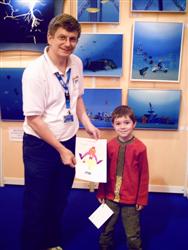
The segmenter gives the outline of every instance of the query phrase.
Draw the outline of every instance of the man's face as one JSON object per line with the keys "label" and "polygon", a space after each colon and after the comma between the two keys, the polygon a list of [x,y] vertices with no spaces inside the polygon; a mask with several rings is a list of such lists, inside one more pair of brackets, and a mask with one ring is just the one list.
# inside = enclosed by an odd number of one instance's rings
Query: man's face
{"label": "man's face", "polygon": [[51,52],[53,52],[56,56],[67,57],[73,52],[77,44],[78,40],[78,34],[75,30],[75,32],[69,32],[64,29],[60,27],[57,30],[53,36],[49,34],[48,35],[48,43],[50,47]]}

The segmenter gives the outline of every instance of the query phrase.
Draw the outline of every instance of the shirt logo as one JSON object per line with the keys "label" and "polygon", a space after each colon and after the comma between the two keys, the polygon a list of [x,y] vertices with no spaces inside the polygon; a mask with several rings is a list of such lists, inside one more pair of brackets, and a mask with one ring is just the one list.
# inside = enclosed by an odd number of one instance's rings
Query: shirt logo
{"label": "shirt logo", "polygon": [[72,78],[74,86],[75,85],[77,85],[78,84],[79,76],[76,76]]}

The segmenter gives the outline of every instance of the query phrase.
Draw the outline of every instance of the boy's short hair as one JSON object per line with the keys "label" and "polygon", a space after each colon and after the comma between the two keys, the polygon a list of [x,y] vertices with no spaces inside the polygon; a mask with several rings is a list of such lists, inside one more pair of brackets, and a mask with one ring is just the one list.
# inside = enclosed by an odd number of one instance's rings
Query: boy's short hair
{"label": "boy's short hair", "polygon": [[134,113],[131,107],[130,107],[126,105],[123,105],[116,107],[112,113],[112,122],[113,124],[115,119],[120,117],[124,117],[128,116],[133,122],[134,123],[136,123],[136,118]]}
{"label": "boy's short hair", "polygon": [[51,20],[48,26],[48,34],[54,36],[54,35],[58,28],[62,28],[69,32],[77,32],[78,34],[78,38],[80,37],[81,31],[81,26],[79,22],[72,16],[68,14],[64,14],[63,12],[63,14],[56,16],[53,18]]}

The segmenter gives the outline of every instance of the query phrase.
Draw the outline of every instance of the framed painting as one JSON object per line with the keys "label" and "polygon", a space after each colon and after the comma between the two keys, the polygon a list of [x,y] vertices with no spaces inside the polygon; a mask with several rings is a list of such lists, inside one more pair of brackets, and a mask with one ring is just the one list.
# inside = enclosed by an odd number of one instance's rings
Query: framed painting
{"label": "framed painting", "polygon": [[24,120],[24,118],[22,110],[22,85],[21,81],[24,68],[0,68],[0,104],[1,116],[1,120],[12,121],[17,121]]}
{"label": "framed painting", "polygon": [[180,78],[181,60],[182,49],[183,33],[184,27],[183,23],[171,22],[152,22],[136,21],[134,24],[132,52],[131,81],[147,81],[170,82],[179,82]]}
{"label": "framed painting", "polygon": [[9,50],[25,50],[42,51],[47,42],[46,38],[47,36],[47,30],[49,21],[57,14],[61,13],[63,6],[64,1],[60,0],[46,0],[40,1],[36,0],[32,1],[28,0],[20,1],[16,0],[4,1],[0,0],[0,30],[4,30],[3,34],[0,38],[0,51]]}
{"label": "framed painting", "polygon": [[131,5],[131,11],[134,12],[171,12],[182,13],[186,12],[186,0],[180,0],[176,1],[172,0],[132,0]]}
{"label": "framed painting", "polygon": [[79,40],[76,48],[74,53],[82,59],[84,71],[83,72],[85,76],[116,77],[120,77],[122,74],[122,57],[123,35],[121,34],[82,34]]}
{"label": "framed painting", "polygon": [[137,121],[136,128],[139,129],[162,130],[178,130],[178,125],[180,108],[181,94],[181,90],[167,90],[145,89],[128,89],[128,105],[133,109],[136,116]]}
{"label": "framed painting", "polygon": [[119,0],[84,0],[86,1],[81,0],[77,0],[77,18],[80,23],[119,23]]}
{"label": "framed painting", "polygon": [[[87,112],[88,115],[94,125],[99,128],[112,128],[111,115],[113,110],[122,103],[122,96],[121,89],[85,89],[85,91],[83,97]],[[83,128],[82,124],[81,126],[80,124],[80,128]]]}

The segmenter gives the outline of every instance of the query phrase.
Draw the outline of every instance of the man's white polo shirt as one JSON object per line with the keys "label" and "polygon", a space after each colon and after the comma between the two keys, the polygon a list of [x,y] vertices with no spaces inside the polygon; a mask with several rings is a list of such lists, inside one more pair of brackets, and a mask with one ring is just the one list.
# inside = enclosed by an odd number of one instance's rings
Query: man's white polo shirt
{"label": "man's white polo shirt", "polygon": [[[68,66],[66,72],[71,67],[71,73],[70,80],[68,84],[69,91],[70,95],[70,110],[74,117],[74,122],[64,123],[64,117],[67,113],[64,90],[62,86],[59,81],[55,75],[56,71],[62,74],[52,62],[48,56],[45,48],[44,54],[32,62],[25,70],[23,74],[22,82],[23,94],[23,110],[25,117],[35,115],[40,115],[44,121],[48,126],[55,136],[59,141],[64,141],[69,139],[75,135],[79,127],[78,119],[76,114],[76,110],[77,98],[82,95],[84,91],[83,82],[83,66],[81,60],[76,56],[72,54],[69,58]],[[27,117],[25,119],[23,127],[25,133],[39,137],[27,123]],[[66,75],[64,79],[66,83]]]}

